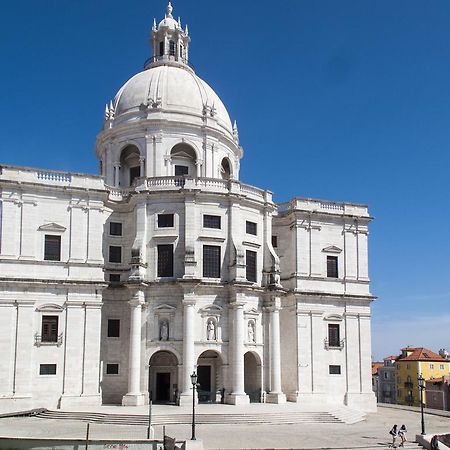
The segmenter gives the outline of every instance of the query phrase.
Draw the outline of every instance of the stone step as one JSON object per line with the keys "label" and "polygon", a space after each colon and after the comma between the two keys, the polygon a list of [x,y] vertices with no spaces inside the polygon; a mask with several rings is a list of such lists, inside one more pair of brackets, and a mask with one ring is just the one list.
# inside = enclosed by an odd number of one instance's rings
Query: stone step
{"label": "stone step", "polygon": [[[196,423],[201,424],[284,424],[307,423],[346,423],[337,414],[333,414],[326,412],[282,412],[278,413],[263,413],[201,414],[196,414]],[[96,423],[134,425],[147,425],[149,416],[143,415],[110,414],[86,412],[56,411],[45,410],[34,415],[38,418],[54,419],[79,420]],[[156,425],[173,424],[190,424],[192,419],[192,414],[170,414],[158,415],[156,414],[152,416],[152,424]]]}

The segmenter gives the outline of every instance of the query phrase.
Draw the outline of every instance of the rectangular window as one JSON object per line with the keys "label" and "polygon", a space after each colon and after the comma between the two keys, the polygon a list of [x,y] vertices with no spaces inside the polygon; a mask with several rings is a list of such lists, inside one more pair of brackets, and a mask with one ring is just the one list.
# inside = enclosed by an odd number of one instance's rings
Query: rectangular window
{"label": "rectangular window", "polygon": [[129,181],[130,186],[133,184],[134,180],[140,178],[141,174],[140,173],[140,166],[135,166],[137,167],[132,167],[129,169],[129,173],[130,183]]}
{"label": "rectangular window", "polygon": [[157,266],[157,277],[173,277],[173,260],[174,262],[173,253],[173,244],[162,244],[157,246],[158,257]]}
{"label": "rectangular window", "polygon": [[158,214],[158,228],[169,228],[174,227],[174,214]]}
{"label": "rectangular window", "polygon": [[50,316],[44,315],[46,316],[42,316],[41,339],[42,342],[58,342],[58,316]]}
{"label": "rectangular window", "polygon": [[257,224],[253,222],[249,221],[246,221],[246,233],[248,234],[257,235]]}
{"label": "rectangular window", "polygon": [[113,236],[122,236],[122,223],[116,222],[110,222],[110,235]]}
{"label": "rectangular window", "polygon": [[44,260],[55,261],[61,261],[61,236],[51,235],[45,235],[44,254]]}
{"label": "rectangular window", "polygon": [[117,363],[107,363],[106,366],[106,374],[109,375],[118,375],[119,373],[119,364]]}
{"label": "rectangular window", "polygon": [[108,319],[107,336],[108,337],[120,337],[120,320],[118,319]]}
{"label": "rectangular window", "polygon": [[121,280],[120,274],[110,274],[109,277],[109,281],[112,283],[119,283]]}
{"label": "rectangular window", "polygon": [[56,364],[40,364],[40,368],[39,373],[41,375],[56,375]]}
{"label": "rectangular window", "polygon": [[188,175],[189,169],[187,166],[175,165],[175,176],[181,176]]}
{"label": "rectangular window", "polygon": [[161,41],[159,47],[159,52],[160,56],[163,56],[164,54],[164,41]]}
{"label": "rectangular window", "polygon": [[337,374],[335,375],[341,374],[341,366],[339,365],[329,365],[329,374]]}
{"label": "rectangular window", "polygon": [[431,364],[429,365],[430,369],[434,369],[434,364]]}
{"label": "rectangular window", "polygon": [[274,235],[273,235],[271,239],[272,239],[272,246],[273,248],[277,248],[278,246],[278,239],[277,239],[278,237]]}
{"label": "rectangular window", "polygon": [[444,370],[444,364],[440,364],[440,370]]}
{"label": "rectangular window", "polygon": [[328,324],[328,342],[330,347],[339,347],[340,345],[340,325],[338,324]]}
{"label": "rectangular window", "polygon": [[119,246],[109,246],[109,262],[114,263],[121,263],[122,261],[122,248]]}
{"label": "rectangular window", "polygon": [[247,250],[246,253],[246,277],[248,281],[255,282],[257,281],[257,253],[253,251]]}
{"label": "rectangular window", "polygon": [[221,254],[221,248],[218,246],[203,245],[203,277],[210,278],[220,278]]}
{"label": "rectangular window", "polygon": [[208,228],[221,229],[221,218],[220,216],[212,215],[205,215],[207,214],[203,215],[203,226],[204,228]]}
{"label": "rectangular window", "polygon": [[327,256],[327,277],[332,278],[338,278],[338,257],[336,256]]}

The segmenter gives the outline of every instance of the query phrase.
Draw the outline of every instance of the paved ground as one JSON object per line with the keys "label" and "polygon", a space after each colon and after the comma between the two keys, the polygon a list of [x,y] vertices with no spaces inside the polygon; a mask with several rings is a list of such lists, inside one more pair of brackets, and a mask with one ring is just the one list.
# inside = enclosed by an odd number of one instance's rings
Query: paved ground
{"label": "paved ground", "polygon": [[[278,425],[197,425],[197,438],[203,440],[205,448],[212,449],[290,448],[305,449],[348,449],[387,448],[388,432],[394,423],[407,425],[409,439],[414,440],[415,435],[420,432],[420,415],[416,412],[380,407],[377,413],[368,415],[367,420],[353,425],[336,424]],[[2,418],[0,422],[0,436],[20,437],[60,437],[81,438],[85,435],[86,424],[78,421],[40,419],[36,418]],[[91,438],[146,438],[146,428],[141,426],[120,426],[93,424],[90,431]],[[437,416],[426,415],[427,433],[442,433],[450,431],[450,418]],[[165,433],[180,439],[190,438],[191,428],[185,425],[168,425]],[[162,437],[162,427],[156,427],[156,438]]]}

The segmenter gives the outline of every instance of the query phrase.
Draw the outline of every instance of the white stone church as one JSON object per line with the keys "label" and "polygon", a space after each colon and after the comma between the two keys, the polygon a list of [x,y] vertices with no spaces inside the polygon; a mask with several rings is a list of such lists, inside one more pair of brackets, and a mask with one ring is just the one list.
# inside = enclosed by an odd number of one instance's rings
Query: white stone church
{"label": "white stone church", "polygon": [[192,402],[191,372],[198,372],[198,401],[229,404],[297,402],[306,405],[345,405],[367,412],[376,408],[371,383],[370,289],[368,271],[368,224],[372,220],[365,205],[297,197],[281,205],[273,202],[271,192],[239,181],[240,162],[243,155],[236,127],[219,97],[195,72],[189,62],[189,29],[173,18],[170,2],[165,17],[151,32],[152,57],[145,63],[144,70],[130,78],[106,107],[104,125],[96,141],[99,176],[3,165],[0,172],[0,355],[0,408],[15,410],[35,407],[62,408],[108,404],[143,405],[150,400],[181,405]]}

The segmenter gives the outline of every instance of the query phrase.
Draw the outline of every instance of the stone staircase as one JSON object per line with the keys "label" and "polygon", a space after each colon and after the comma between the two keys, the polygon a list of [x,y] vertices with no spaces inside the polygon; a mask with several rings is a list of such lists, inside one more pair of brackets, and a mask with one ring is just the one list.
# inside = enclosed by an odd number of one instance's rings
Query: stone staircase
{"label": "stone staircase", "polygon": [[[208,414],[200,413],[196,414],[196,424],[295,424],[304,423],[308,424],[319,423],[349,424],[358,422],[364,419],[364,414],[359,412],[346,409],[339,409],[331,412],[317,412],[295,411],[271,412],[231,413],[212,413]],[[38,418],[49,419],[54,419],[79,420],[94,423],[125,425],[147,425],[149,416],[143,415],[119,414],[111,414],[91,412],[63,411],[55,411],[43,409],[35,412],[33,416]],[[152,425],[187,424],[191,424],[192,414],[175,413],[173,414],[152,414]]]}

